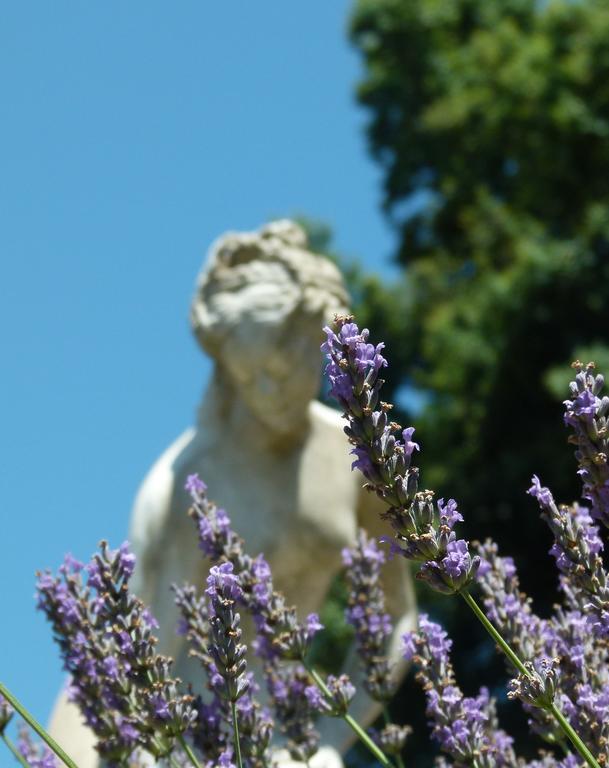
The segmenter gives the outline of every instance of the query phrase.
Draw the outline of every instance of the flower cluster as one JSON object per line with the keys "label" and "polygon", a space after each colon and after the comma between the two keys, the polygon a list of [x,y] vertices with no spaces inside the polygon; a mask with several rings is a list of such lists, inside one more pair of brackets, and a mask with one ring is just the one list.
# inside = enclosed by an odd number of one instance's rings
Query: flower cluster
{"label": "flower cluster", "polygon": [[328,360],[326,372],[331,385],[330,393],[340,404],[348,421],[345,431],[353,447],[352,452],[355,456],[353,467],[359,469],[367,480],[367,488],[375,492],[389,506],[385,514],[395,532],[392,552],[422,563],[418,576],[436,590],[445,593],[453,593],[462,590],[472,582],[479,565],[479,558],[470,554],[468,542],[455,536],[454,525],[463,519],[453,500],[434,502],[434,492],[428,490],[418,491],[419,471],[412,463],[413,452],[420,446],[412,440],[414,428],[403,429],[388,417],[393,406],[380,400],[379,394],[383,381],[378,375],[387,362],[382,355],[383,344],[373,345],[368,342],[369,333],[367,329],[360,331],[350,316],[337,316],[334,329],[325,327],[327,339],[322,348]]}
{"label": "flower cluster", "polygon": [[609,434],[608,430],[609,400],[608,396],[598,397],[604,385],[603,375],[594,375],[595,363],[582,364],[579,360],[571,365],[577,372],[575,379],[570,385],[571,399],[565,401],[565,423],[574,429],[571,440],[576,446],[575,456],[579,465],[579,471],[583,484],[583,498],[591,502],[591,516],[609,528]]}
{"label": "flower cluster", "polygon": [[258,635],[254,648],[260,656],[269,660],[278,657],[295,660],[304,659],[313,636],[322,628],[317,614],[310,614],[304,624],[299,621],[294,607],[287,605],[284,596],[273,588],[270,567],[261,554],[254,558],[245,552],[243,542],[233,530],[227,513],[207,498],[205,485],[195,474],[188,478],[186,489],[190,492],[193,503],[190,513],[198,528],[199,547],[212,563],[228,562],[232,564],[241,589],[240,600],[253,617]]}
{"label": "flower cluster", "polygon": [[221,565],[212,567],[208,576],[206,593],[209,597],[211,610],[209,619],[210,627],[210,654],[213,660],[214,668],[212,683],[221,697],[234,704],[248,689],[249,684],[245,672],[247,664],[245,658],[246,646],[241,643],[240,615],[235,611],[235,606],[242,593],[238,580],[234,574],[232,563],[226,562]]}
{"label": "flower cluster", "polygon": [[563,579],[562,584],[572,602],[586,614],[592,631],[600,638],[609,639],[609,576],[603,565],[602,557],[603,543],[599,535],[599,530],[593,523],[587,510],[575,504],[571,507],[556,504],[552,494],[548,488],[542,486],[537,476],[533,476],[533,483],[528,493],[536,497],[540,507],[542,519],[547,523],[554,537],[554,544],[551,550]]}
{"label": "flower cluster", "polygon": [[158,758],[171,754],[176,738],[186,732],[196,717],[190,696],[179,692],[178,683],[170,674],[171,660],[155,653],[156,638],[151,634],[156,622],[142,603],[129,592],[128,584],[136,561],[126,544],[111,551],[104,541],[87,567],[68,555],[55,577],[48,571],[37,575],[38,605],[51,623],[65,666],[71,677],[69,696],[79,707],[87,723],[97,736],[97,750],[109,764],[121,764],[139,747]]}
{"label": "flower cluster", "polygon": [[[444,754],[436,764],[441,768],[594,768],[609,765],[609,577],[602,559],[603,544],[597,522],[609,527],[609,471],[607,460],[609,398],[600,396],[603,379],[578,362],[564,421],[572,428],[585,505],[560,506],[535,475],[530,489],[553,536],[552,554],[558,569],[562,601],[547,618],[538,617],[520,586],[513,559],[502,557],[493,541],[471,546],[454,532],[462,517],[453,499],[435,501],[433,491],[419,491],[412,427],[405,430],[388,418],[392,406],[379,400],[384,345],[372,345],[350,317],[338,317],[323,346],[332,393],[344,409],[355,461],[368,485],[388,506],[384,515],[394,530],[391,551],[420,564],[419,577],[441,594],[459,593],[506,655],[511,679],[508,696],[519,700],[547,750],[531,763],[516,755],[512,738],[499,726],[494,699],[484,687],[474,696],[465,696],[458,685],[450,659],[451,641],[443,629],[423,614],[417,631],[403,636],[403,657],[417,668],[417,679],[423,686],[432,736]],[[151,759],[204,768],[268,768],[274,720],[256,698],[258,687],[247,665],[239,612],[249,612],[256,632],[251,646],[261,661],[276,723],[283,733],[293,759],[308,762],[320,745],[314,722],[318,715],[342,717],[350,724],[348,708],[356,689],[345,675],[322,678],[307,662],[311,638],[322,628],[316,613],[301,621],[273,584],[271,570],[263,555],[249,556],[225,513],[207,498],[205,484],[194,474],[187,481],[201,549],[211,566],[204,595],[188,584],[173,588],[181,616],[178,629],[205,670],[207,689],[201,697],[183,692],[171,672],[171,660],[155,652],[154,618],[128,588],[136,560],[126,544],[112,551],[104,541],[87,566],[68,555],[57,575],[38,573],[38,604],[51,623],[70,679],[70,694],[95,734],[104,764],[134,767]],[[386,647],[392,629],[380,580],[385,554],[360,530],[355,545],[342,553],[349,587],[346,617],[355,630],[356,649],[365,670],[365,689],[384,706],[397,685]],[[399,767],[409,727],[388,722],[370,738],[355,724],[354,728],[385,766],[392,765],[385,754],[393,755]],[[57,768],[55,756],[23,732],[17,748],[30,768]],[[5,730],[12,712],[0,697],[0,737],[9,744]],[[481,590],[485,614],[469,590],[476,586]]]}
{"label": "flower cluster", "polygon": [[[299,621],[295,609],[287,605],[284,596],[274,589],[270,567],[262,555],[253,558],[245,551],[243,542],[233,530],[227,513],[208,499],[205,485],[195,474],[188,478],[186,486],[193,502],[190,514],[197,526],[200,549],[216,567],[222,568],[234,578],[239,591],[235,593],[235,599],[253,618],[256,634],[252,646],[263,662],[267,690],[270,696],[276,721],[287,740],[287,747],[294,760],[308,761],[319,747],[319,736],[314,727],[314,717],[321,711],[312,706],[305,693],[311,678],[302,665],[314,636],[322,627],[317,614],[309,614],[304,623]],[[208,631],[193,603],[194,590],[186,587],[189,600],[184,600],[184,589],[176,592],[183,619],[182,628],[191,643],[192,652],[207,663]],[[252,741],[264,740],[270,732],[269,716],[254,702],[248,714],[256,714],[258,734]],[[240,720],[246,714],[240,711]]]}
{"label": "flower cluster", "polygon": [[48,746],[39,744],[33,740],[29,732],[24,726],[19,729],[19,737],[17,745],[19,753],[29,768],[59,768],[60,763]]}
{"label": "flower cluster", "polygon": [[456,683],[450,657],[451,642],[446,633],[440,626],[423,614],[420,618],[418,632],[408,633],[403,636],[403,650],[405,658],[414,662],[418,669],[417,677],[426,692],[427,704],[427,714],[430,720],[432,736],[444,752],[452,758],[455,766],[475,766],[479,768],[513,768],[517,763],[510,737],[497,727],[494,705],[486,689],[481,689],[477,697],[465,697]]}
{"label": "flower cluster", "polygon": [[394,695],[397,683],[396,678],[392,676],[392,664],[387,655],[387,644],[393,629],[390,616],[386,611],[384,594],[380,581],[381,567],[385,560],[385,555],[378,547],[374,539],[369,538],[364,530],[359,530],[355,547],[343,549],[343,563],[346,567],[346,577],[349,588],[348,607],[346,613],[347,622],[354,627],[356,647],[365,672],[365,687],[371,697],[380,702],[386,702]]}

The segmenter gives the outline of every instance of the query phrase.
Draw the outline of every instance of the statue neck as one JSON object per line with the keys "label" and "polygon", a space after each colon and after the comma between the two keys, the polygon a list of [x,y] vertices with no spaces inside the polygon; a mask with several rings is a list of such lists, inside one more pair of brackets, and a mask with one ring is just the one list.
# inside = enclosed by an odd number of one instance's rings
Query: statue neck
{"label": "statue neck", "polygon": [[197,413],[197,424],[200,429],[224,444],[234,442],[242,446],[251,446],[255,450],[268,450],[274,452],[284,452],[295,448],[303,442],[307,435],[310,427],[308,410],[303,413],[302,424],[285,432],[280,432],[272,428],[253,413],[238,394],[231,379],[217,362],[215,364],[211,378]]}

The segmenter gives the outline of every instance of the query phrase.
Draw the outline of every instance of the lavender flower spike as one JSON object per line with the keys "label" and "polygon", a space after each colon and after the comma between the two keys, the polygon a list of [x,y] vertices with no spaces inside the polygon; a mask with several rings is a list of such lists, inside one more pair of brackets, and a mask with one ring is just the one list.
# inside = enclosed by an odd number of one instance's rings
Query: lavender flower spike
{"label": "lavender flower spike", "polygon": [[21,726],[19,730],[17,746],[19,752],[27,764],[32,768],[59,768],[60,764],[51,750],[45,745],[37,743],[33,740],[25,726]]}
{"label": "lavender flower spike", "polygon": [[234,609],[242,591],[237,578],[234,574],[232,563],[224,563],[221,565],[212,567],[208,576],[206,593],[209,598],[209,620],[211,635],[210,651],[217,673],[212,683],[219,694],[229,702],[234,703],[248,690],[249,684],[245,674],[246,666],[245,654],[247,647],[239,642],[241,637],[240,616]]}
{"label": "lavender flower spike", "polygon": [[588,617],[588,622],[596,636],[605,640],[609,638],[609,575],[603,565],[601,554],[603,546],[598,529],[593,523],[587,511],[577,506],[570,508],[563,505],[558,506],[548,488],[542,486],[537,476],[533,476],[532,485],[528,492],[537,499],[541,509],[541,517],[548,525],[554,537],[554,544],[551,550],[560,571],[577,592],[582,609]]}
{"label": "lavender flower spike", "polygon": [[457,539],[453,526],[462,519],[453,500],[435,503],[433,491],[418,491],[419,468],[412,466],[412,456],[420,446],[412,440],[414,428],[403,429],[388,416],[392,406],[379,400],[379,392],[383,382],[378,373],[388,363],[382,355],[383,344],[373,345],[368,342],[369,333],[367,329],[360,331],[351,316],[336,316],[334,330],[326,326],[327,341],[321,347],[328,360],[326,372],[331,385],[330,392],[343,408],[349,425],[344,428],[356,458],[352,466],[359,469],[367,480],[366,487],[377,494],[390,507],[384,514],[396,533],[391,551],[423,564],[417,577],[428,582],[433,589],[448,594],[464,590],[474,578],[480,562],[479,556],[472,556],[467,541]]}
{"label": "lavender flower spike", "polygon": [[433,737],[443,751],[455,761],[457,766],[477,766],[487,768],[513,768],[518,762],[511,745],[511,738],[496,727],[493,702],[490,698],[486,689],[482,689],[477,697],[466,698],[457,685],[449,655],[452,643],[443,629],[422,614],[419,620],[419,632],[406,633],[403,637],[404,658],[413,661],[418,668],[417,679],[425,691],[427,700],[426,712],[429,718]]}
{"label": "lavender flower spike", "polygon": [[367,537],[365,531],[359,530],[355,547],[344,549],[342,555],[349,587],[348,607],[346,611],[346,621],[354,627],[357,652],[366,674],[365,687],[371,697],[380,702],[387,702],[395,692],[397,682],[392,676],[393,666],[388,659],[386,646],[392,631],[392,623],[389,615],[385,610],[385,598],[380,582],[381,567],[385,560],[385,555],[377,546],[375,541]]}
{"label": "lavender flower spike", "polygon": [[575,380],[570,383],[571,399],[564,401],[565,409],[564,422],[574,430],[570,440],[576,447],[575,456],[579,465],[579,474],[583,483],[583,497],[591,502],[591,515],[609,528],[609,466],[608,462],[609,450],[609,396],[598,397],[604,385],[604,378],[600,375],[594,375],[595,364],[591,362],[584,366],[580,361],[576,361],[571,365],[577,372]]}

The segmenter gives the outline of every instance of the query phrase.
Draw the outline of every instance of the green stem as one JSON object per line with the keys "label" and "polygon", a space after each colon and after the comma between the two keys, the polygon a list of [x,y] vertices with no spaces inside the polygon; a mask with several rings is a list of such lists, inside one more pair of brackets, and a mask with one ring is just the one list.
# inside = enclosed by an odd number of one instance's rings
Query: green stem
{"label": "green stem", "polygon": [[242,761],[240,745],[239,731],[238,726],[236,706],[236,701],[231,702],[232,721],[233,725],[234,741],[234,745],[235,753],[237,764],[237,768],[242,768]]}
{"label": "green stem", "polygon": [[[347,713],[342,715],[342,719],[347,723],[361,741],[383,766],[387,768],[392,768],[392,764],[387,757],[366,733],[352,716]],[[331,700],[332,696],[324,681],[314,668],[303,661],[305,668],[327,699]]]}
{"label": "green stem", "polygon": [[473,597],[465,589],[459,593],[474,613],[489,634],[520,673],[529,678],[530,674],[521,660],[486,616]]}
{"label": "green stem", "polygon": [[200,764],[191,748],[184,738],[182,734],[178,734],[177,738],[184,751],[188,757],[194,768],[201,768]]}
{"label": "green stem", "polygon": [[64,764],[70,768],[79,768],[76,764],[65,752],[60,746],[8,690],[0,681],[0,693],[11,705],[26,722],[43,740]]}
{"label": "green stem", "polygon": [[2,734],[2,739],[15,758],[20,764],[24,768],[30,768],[28,763],[18,750],[11,740],[6,734]]}
{"label": "green stem", "polygon": [[549,709],[559,724],[561,728],[567,737],[581,756],[591,768],[600,768],[599,764],[565,717],[553,701]]}
{"label": "green stem", "polygon": [[[532,677],[523,662],[504,639],[486,616],[473,597],[465,590],[461,590],[460,594],[487,631],[518,671],[528,679]],[[543,707],[553,715],[562,731],[571,742],[580,755],[591,768],[600,768],[599,764],[564,716],[553,702],[547,707]]]}

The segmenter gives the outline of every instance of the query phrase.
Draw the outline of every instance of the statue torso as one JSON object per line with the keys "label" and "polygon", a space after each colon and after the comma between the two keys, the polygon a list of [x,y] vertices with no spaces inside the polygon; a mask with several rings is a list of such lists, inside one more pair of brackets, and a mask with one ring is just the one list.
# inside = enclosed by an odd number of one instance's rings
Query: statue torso
{"label": "statue torso", "polygon": [[[198,550],[195,526],[186,514],[191,502],[183,488],[186,477],[195,472],[207,483],[209,497],[228,512],[235,530],[245,541],[247,551],[253,555],[263,552],[272,568],[275,583],[303,613],[319,609],[332,578],[340,566],[340,550],[354,540],[357,527],[357,507],[361,481],[350,469],[349,447],[342,430],[340,414],[314,401],[309,408],[309,428],[303,440],[286,450],[265,450],[253,440],[234,434],[218,435],[202,426],[187,431],[160,457],[143,483],[134,508],[132,539],[141,564],[136,588],[159,615],[162,624],[166,622],[165,600],[159,590],[166,590],[168,581],[190,580],[202,585],[207,566]],[[162,575],[158,589],[151,589],[155,572]]]}

